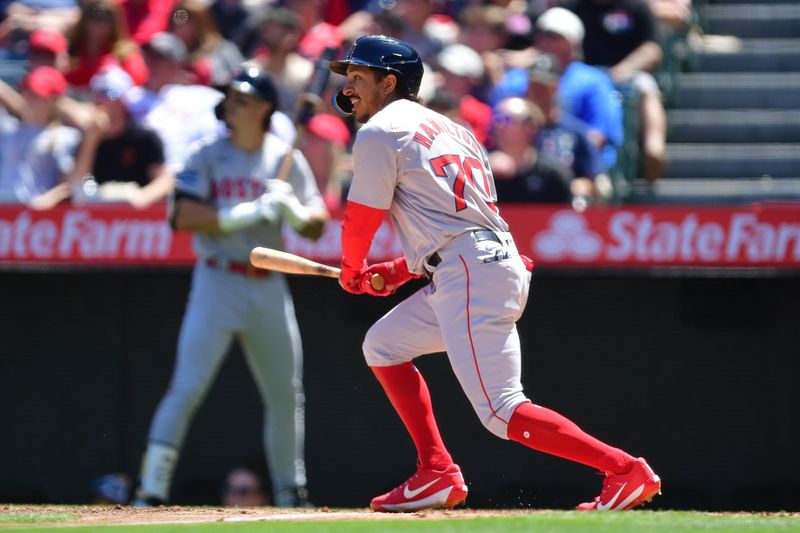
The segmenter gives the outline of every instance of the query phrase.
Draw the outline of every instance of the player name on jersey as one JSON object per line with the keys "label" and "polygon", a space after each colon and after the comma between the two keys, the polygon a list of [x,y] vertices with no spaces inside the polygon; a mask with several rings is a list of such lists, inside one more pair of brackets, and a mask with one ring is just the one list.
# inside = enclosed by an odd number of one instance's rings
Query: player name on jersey
{"label": "player name on jersey", "polygon": [[[509,223],[520,251],[534,257],[538,266],[637,267],[667,266],[672,267],[763,267],[800,268],[800,204],[767,204],[762,205],[727,207],[645,207],[590,209],[582,213],[556,206],[509,205],[500,207],[501,213]],[[63,205],[49,211],[31,211],[21,205],[0,205],[0,264],[23,264],[192,265],[191,234],[171,231],[166,221],[166,207],[163,203],[144,210],[114,204]],[[322,262],[338,265],[340,258],[340,219],[334,216],[321,240],[313,243],[289,231],[283,232],[288,251]],[[370,254],[372,260],[385,260],[400,256],[401,249],[395,232],[387,219],[376,235]]]}

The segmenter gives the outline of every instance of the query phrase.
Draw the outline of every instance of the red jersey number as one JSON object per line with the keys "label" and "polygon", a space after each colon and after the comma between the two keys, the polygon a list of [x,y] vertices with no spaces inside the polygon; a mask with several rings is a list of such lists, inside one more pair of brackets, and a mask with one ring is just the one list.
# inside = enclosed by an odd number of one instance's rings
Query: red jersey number
{"label": "red jersey number", "polygon": [[[467,207],[467,203],[464,197],[466,184],[468,182],[477,190],[488,205],[492,206],[490,195],[490,187],[487,173],[482,163],[477,159],[473,157],[466,157],[462,160],[460,156],[456,154],[446,154],[429,160],[434,173],[438,177],[447,178],[446,166],[451,165],[455,166],[456,172],[453,188],[455,199],[455,206],[456,212],[463,210]],[[476,183],[474,176],[477,171],[483,178],[483,183]]]}

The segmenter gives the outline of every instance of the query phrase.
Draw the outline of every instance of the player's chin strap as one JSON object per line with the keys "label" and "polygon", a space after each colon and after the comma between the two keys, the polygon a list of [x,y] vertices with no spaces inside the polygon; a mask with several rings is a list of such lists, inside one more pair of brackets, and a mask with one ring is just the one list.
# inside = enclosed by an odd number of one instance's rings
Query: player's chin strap
{"label": "player's chin strap", "polygon": [[338,91],[333,95],[332,100],[332,104],[336,112],[345,117],[349,116],[353,114],[353,107],[352,103],[349,98],[344,95],[342,91]]}

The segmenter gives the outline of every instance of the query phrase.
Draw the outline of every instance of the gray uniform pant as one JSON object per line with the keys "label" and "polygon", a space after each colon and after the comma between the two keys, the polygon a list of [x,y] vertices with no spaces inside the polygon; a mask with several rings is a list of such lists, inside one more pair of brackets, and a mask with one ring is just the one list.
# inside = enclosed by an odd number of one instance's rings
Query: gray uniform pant
{"label": "gray uniform pant", "polygon": [[234,340],[238,339],[265,406],[263,440],[274,492],[306,484],[304,457],[304,394],[302,384],[302,346],[291,297],[284,277],[278,274],[257,278],[215,269],[199,262],[194,271],[191,292],[180,332],[177,357],[170,385],[155,414],[149,434],[150,440],[180,448],[197,407],[201,404]]}

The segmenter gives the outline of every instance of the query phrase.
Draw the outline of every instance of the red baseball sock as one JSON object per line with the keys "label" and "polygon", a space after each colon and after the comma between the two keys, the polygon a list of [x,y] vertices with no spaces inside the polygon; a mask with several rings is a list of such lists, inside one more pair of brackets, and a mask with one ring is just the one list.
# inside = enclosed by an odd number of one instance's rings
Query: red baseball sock
{"label": "red baseball sock", "polygon": [[608,445],[582,431],[576,424],[563,416],[549,409],[527,402],[517,407],[508,424],[508,438],[533,449],[554,455],[590,466],[607,473],[620,474],[630,470],[634,458],[622,450]]}
{"label": "red baseball sock", "polygon": [[429,391],[423,377],[411,362],[392,366],[375,366],[371,368],[411,436],[416,446],[420,463],[427,468],[441,469],[454,463],[445,447],[439,432],[433,412]]}

